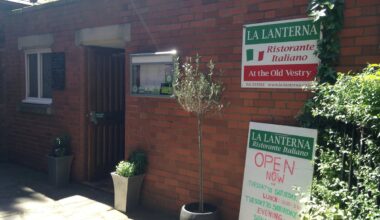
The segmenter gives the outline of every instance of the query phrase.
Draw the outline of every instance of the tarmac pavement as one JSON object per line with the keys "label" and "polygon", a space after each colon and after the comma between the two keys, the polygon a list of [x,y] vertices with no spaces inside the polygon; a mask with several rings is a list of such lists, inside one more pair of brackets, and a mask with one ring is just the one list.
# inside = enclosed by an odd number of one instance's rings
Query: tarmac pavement
{"label": "tarmac pavement", "polygon": [[175,216],[169,216],[146,209],[142,207],[134,212],[123,213],[113,209],[113,195],[78,183],[70,183],[66,188],[56,188],[48,183],[48,178],[46,174],[18,165],[7,163],[0,163],[0,219],[9,220],[106,220],[175,220],[179,218]]}

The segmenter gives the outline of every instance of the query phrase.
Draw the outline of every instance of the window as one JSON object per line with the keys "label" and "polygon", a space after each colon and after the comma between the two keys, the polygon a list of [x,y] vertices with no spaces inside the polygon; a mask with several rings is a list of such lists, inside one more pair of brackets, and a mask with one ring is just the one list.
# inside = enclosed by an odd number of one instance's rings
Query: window
{"label": "window", "polygon": [[154,96],[169,97],[172,95],[173,67],[173,57],[177,51],[169,51],[167,52],[160,52],[148,54],[135,54],[131,55],[131,94],[137,96]]}
{"label": "window", "polygon": [[25,54],[26,80],[26,98],[22,101],[24,102],[40,104],[52,104],[52,75],[51,49],[40,49],[38,50],[34,50],[26,51]]}

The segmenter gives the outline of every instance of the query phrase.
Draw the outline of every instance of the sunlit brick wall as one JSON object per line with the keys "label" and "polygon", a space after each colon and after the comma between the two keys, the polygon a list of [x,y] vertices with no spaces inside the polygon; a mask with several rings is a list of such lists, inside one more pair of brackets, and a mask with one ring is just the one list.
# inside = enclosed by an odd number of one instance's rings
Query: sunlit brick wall
{"label": "sunlit brick wall", "polygon": [[[133,21],[132,30],[133,42],[126,47],[127,54],[149,51],[154,49],[161,50],[177,49],[182,56],[201,54],[204,62],[212,58],[224,72],[222,79],[225,83],[227,88],[225,95],[228,105],[220,116],[215,116],[206,120],[204,131],[205,159],[205,196],[206,200],[218,205],[222,211],[224,219],[231,220],[238,219],[248,128],[249,121],[253,121],[289,125],[297,125],[295,117],[300,111],[305,101],[311,95],[301,90],[279,89],[242,89],[240,85],[242,40],[242,25],[247,24],[304,17],[308,1],[304,0],[260,1],[237,0],[231,1],[204,0],[202,1],[146,1],[136,6],[136,11],[130,3],[126,19]],[[197,200],[198,181],[196,125],[195,118],[180,109],[174,100],[166,99],[142,98],[127,96],[127,111],[126,124],[127,148],[143,147],[148,151],[150,165],[144,188],[144,203],[164,208],[176,212],[183,203]],[[345,15],[347,19],[341,36],[342,44],[342,54],[339,69],[360,69],[368,62],[379,62],[379,15],[380,3],[376,1],[352,1],[346,1]]]}
{"label": "sunlit brick wall", "polygon": [[[242,38],[242,25],[247,24],[305,17],[308,0],[280,0],[276,1],[250,0],[197,0],[191,1],[169,0],[142,0],[138,1],[116,0],[109,1],[95,0],[72,1],[60,6],[52,5],[14,15],[8,19],[6,29],[6,56],[7,107],[10,126],[11,159],[41,169],[46,169],[46,155],[50,148],[50,138],[62,130],[68,130],[73,135],[75,159],[74,164],[74,177],[80,180],[84,179],[86,167],[86,148],[83,134],[86,127],[84,62],[83,49],[74,44],[75,31],[82,28],[125,23],[131,23],[131,42],[126,43],[126,91],[129,91],[129,54],[177,49],[180,56],[203,55],[203,62],[212,58],[224,72],[222,79],[227,89],[225,95],[228,105],[222,113],[207,119],[204,126],[205,164],[205,199],[217,205],[221,209],[224,220],[233,220],[238,219],[249,120],[253,121],[289,125],[297,125],[295,118],[310,94],[299,89],[242,89],[240,85]],[[195,118],[181,110],[173,99],[148,98],[134,97],[126,93],[126,143],[125,148],[127,153],[138,147],[146,149],[149,159],[148,170],[144,184],[142,202],[147,206],[176,213],[183,203],[197,200],[198,191],[197,144]],[[67,90],[53,92],[53,108],[55,112],[52,116],[35,115],[17,112],[17,108],[24,95],[24,74],[23,53],[17,49],[17,38],[21,36],[44,33],[53,33],[55,41],[53,51],[65,51],[67,62]],[[380,4],[378,0],[347,0],[345,8],[345,26],[341,34],[342,46],[339,70],[360,69],[368,62],[379,62],[379,22]]]}

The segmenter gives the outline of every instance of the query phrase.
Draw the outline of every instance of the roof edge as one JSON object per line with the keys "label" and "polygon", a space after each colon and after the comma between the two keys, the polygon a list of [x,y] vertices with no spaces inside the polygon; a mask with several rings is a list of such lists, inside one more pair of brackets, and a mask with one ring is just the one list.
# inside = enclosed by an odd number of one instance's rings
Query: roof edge
{"label": "roof edge", "polygon": [[33,3],[25,1],[19,0],[5,0],[5,2],[17,4],[28,6],[30,6],[34,5]]}
{"label": "roof edge", "polygon": [[30,6],[29,6],[22,8],[16,9],[11,11],[11,14],[15,15],[16,14],[21,14],[27,12],[35,11],[50,8],[58,7],[74,3],[81,1],[82,0],[59,0],[55,1],[42,4],[33,4]]}

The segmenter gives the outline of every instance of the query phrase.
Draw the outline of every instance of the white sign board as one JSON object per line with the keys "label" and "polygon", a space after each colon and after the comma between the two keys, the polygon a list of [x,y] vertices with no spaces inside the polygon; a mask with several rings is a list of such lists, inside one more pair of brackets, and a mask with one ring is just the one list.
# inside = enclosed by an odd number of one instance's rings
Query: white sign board
{"label": "white sign board", "polygon": [[304,19],[296,19],[245,25],[243,31],[242,60],[242,65],[241,86],[244,88],[301,88],[310,84],[314,79],[317,73],[317,68],[319,63],[319,59],[315,53],[317,46],[317,42],[321,37],[320,24],[312,22],[314,21],[308,18]]}
{"label": "white sign board", "polygon": [[317,136],[317,130],[286,126],[250,122],[249,129],[246,158],[241,202],[239,220],[254,220],[279,219],[283,220],[294,219],[298,219],[298,213],[301,209],[301,205],[298,197],[293,189],[294,186],[300,187],[302,192],[307,193],[311,186],[313,171],[313,161]]}

